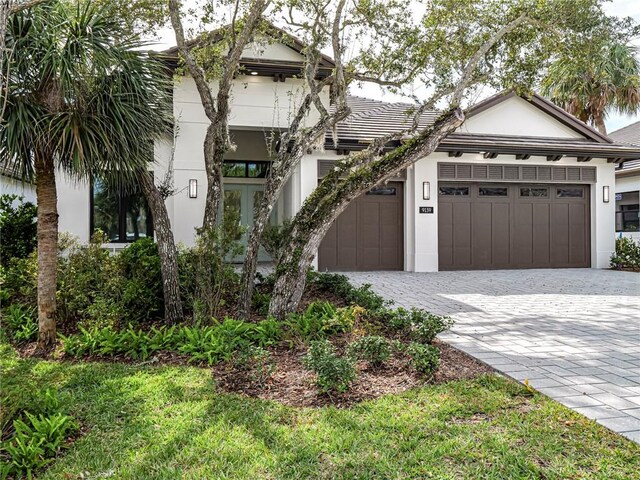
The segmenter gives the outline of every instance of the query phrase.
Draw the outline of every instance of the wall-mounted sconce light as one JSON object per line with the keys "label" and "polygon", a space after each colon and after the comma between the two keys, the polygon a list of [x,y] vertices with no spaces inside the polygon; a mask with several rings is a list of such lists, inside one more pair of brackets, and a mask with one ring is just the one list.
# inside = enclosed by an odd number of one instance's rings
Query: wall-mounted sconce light
{"label": "wall-mounted sconce light", "polygon": [[189,198],[197,198],[197,179],[190,179],[189,181],[189,185],[188,194]]}
{"label": "wall-mounted sconce light", "polygon": [[608,186],[603,186],[603,202],[605,203],[609,203],[610,199],[610,187]]}
{"label": "wall-mounted sconce light", "polygon": [[426,200],[430,200],[430,182],[423,182],[423,199]]}
{"label": "wall-mounted sconce light", "polygon": [[253,76],[257,76],[258,74],[258,72],[256,71],[252,71],[249,73]]}

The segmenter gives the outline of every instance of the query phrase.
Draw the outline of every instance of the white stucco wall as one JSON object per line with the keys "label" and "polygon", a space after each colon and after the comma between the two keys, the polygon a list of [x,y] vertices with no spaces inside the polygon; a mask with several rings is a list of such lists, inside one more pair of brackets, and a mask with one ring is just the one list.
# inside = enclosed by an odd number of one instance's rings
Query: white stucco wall
{"label": "white stucco wall", "polygon": [[550,137],[565,138],[583,138],[582,135],[564,125],[522,98],[513,96],[496,105],[469,118],[465,122],[457,131],[464,133],[475,133]]}
{"label": "white stucco wall", "polygon": [[5,194],[22,196],[25,202],[36,203],[36,195],[34,186],[6,176],[0,175],[0,194],[5,195]]}

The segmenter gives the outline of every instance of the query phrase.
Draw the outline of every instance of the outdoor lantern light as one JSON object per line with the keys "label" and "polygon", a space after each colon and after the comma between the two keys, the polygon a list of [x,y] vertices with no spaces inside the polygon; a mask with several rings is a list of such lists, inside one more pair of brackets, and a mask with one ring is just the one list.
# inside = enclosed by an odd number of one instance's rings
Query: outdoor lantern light
{"label": "outdoor lantern light", "polygon": [[605,203],[609,203],[610,199],[610,187],[608,186],[603,186],[603,202]]}
{"label": "outdoor lantern light", "polygon": [[189,188],[188,192],[189,194],[189,198],[197,198],[197,179],[190,179],[189,182]]}
{"label": "outdoor lantern light", "polygon": [[423,199],[426,200],[430,200],[430,182],[423,182]]}

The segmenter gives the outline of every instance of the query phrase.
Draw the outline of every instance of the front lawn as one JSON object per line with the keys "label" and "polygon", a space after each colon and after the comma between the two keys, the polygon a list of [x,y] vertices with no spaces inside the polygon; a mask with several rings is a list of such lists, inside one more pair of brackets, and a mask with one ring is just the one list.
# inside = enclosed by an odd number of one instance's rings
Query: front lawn
{"label": "front lawn", "polygon": [[56,387],[63,409],[80,421],[83,435],[40,476],[45,479],[108,478],[128,479],[307,478],[575,478],[632,479],[640,469],[640,447],[548,399],[496,375],[485,375],[476,379],[423,387],[395,396],[385,396],[348,409],[287,407],[274,402],[216,392],[210,369],[179,366],[130,365],[106,363],[72,363],[17,358],[9,346],[2,346],[1,376],[4,415],[17,406],[28,409],[42,389]]}

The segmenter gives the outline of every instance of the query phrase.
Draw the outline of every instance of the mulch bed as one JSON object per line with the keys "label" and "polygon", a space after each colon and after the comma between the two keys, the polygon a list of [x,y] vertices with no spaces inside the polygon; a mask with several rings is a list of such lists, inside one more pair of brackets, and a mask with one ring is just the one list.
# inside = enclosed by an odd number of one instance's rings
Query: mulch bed
{"label": "mulch bed", "polygon": [[616,268],[611,268],[611,270],[621,271],[630,272],[640,273],[640,268],[630,267],[614,267]]}
{"label": "mulch bed", "polygon": [[438,384],[456,380],[473,379],[483,374],[495,372],[493,369],[445,343],[436,340],[435,345],[441,350],[440,366],[431,379],[424,379],[411,368],[406,359],[393,357],[382,368],[370,369],[364,361],[358,365],[358,376],[351,389],[343,394],[328,395],[319,393],[315,385],[313,373],[306,371],[300,362],[306,351],[302,348],[292,349],[281,348],[272,351],[276,369],[270,379],[263,385],[256,384],[247,374],[243,375],[223,363],[213,368],[213,377],[220,391],[228,393],[238,393],[251,397],[276,401],[286,405],[300,407],[317,407],[331,405],[343,408],[388,394],[397,394],[427,384]]}

